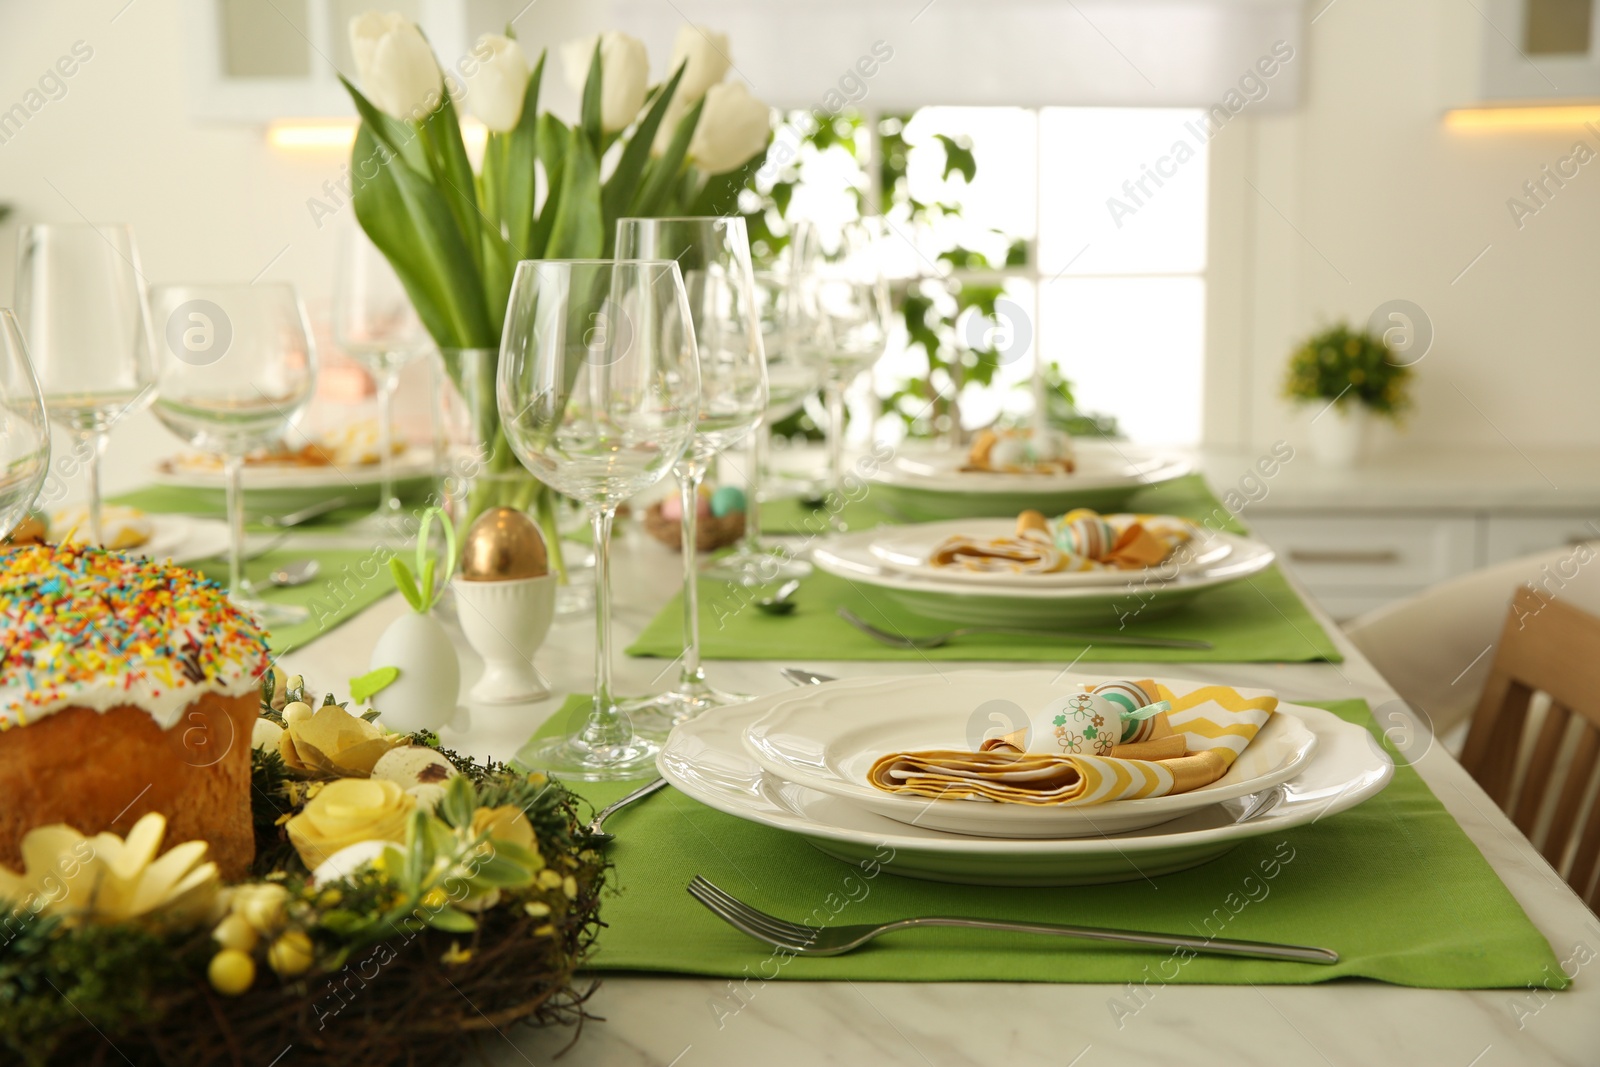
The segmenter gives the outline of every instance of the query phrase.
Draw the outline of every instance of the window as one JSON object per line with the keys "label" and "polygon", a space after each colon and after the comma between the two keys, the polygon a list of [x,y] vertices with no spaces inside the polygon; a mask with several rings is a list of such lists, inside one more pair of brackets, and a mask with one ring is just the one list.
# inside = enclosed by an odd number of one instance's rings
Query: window
{"label": "window", "polygon": [[[1031,320],[1009,326],[1013,334],[1029,332],[1029,344],[1071,380],[1080,409],[1114,416],[1121,431],[1135,441],[1190,444],[1200,441],[1204,342],[1207,176],[1204,113],[1198,109],[978,108],[924,108],[907,124],[906,139],[913,148],[908,176],[914,197],[957,201],[962,215],[938,223],[941,238],[985,251],[991,262],[1003,262],[1003,239],[993,232],[1027,238],[1033,250],[1027,266],[1004,271],[1007,295]],[[1015,386],[1030,379],[1034,352],[1012,352],[987,395],[963,397],[963,421],[970,426],[986,423],[1003,411],[1021,412],[1032,402]],[[932,153],[920,168],[915,148],[939,135],[969,140],[978,167],[972,184],[940,176]]]}

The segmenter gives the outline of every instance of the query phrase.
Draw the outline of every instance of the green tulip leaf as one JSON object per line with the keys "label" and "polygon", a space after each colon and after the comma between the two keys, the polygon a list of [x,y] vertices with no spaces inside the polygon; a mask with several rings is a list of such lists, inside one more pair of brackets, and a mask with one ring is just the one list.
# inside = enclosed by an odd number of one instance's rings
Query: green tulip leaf
{"label": "green tulip leaf", "polygon": [[688,148],[704,106],[703,97],[690,110],[680,122],[666,150],[651,164],[644,181],[627,212],[627,217],[653,217],[674,183],[679,179]]}

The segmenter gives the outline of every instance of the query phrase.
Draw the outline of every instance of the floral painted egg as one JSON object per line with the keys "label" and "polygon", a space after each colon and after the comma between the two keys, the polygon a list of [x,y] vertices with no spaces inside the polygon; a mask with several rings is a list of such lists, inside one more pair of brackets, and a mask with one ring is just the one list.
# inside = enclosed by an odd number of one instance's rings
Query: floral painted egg
{"label": "floral painted egg", "polygon": [[1058,698],[1045,707],[1035,737],[1033,749],[1063,755],[1082,755],[1109,756],[1113,746],[1121,742],[1123,723],[1119,706],[1106,696],[1089,693],[1077,693]]}

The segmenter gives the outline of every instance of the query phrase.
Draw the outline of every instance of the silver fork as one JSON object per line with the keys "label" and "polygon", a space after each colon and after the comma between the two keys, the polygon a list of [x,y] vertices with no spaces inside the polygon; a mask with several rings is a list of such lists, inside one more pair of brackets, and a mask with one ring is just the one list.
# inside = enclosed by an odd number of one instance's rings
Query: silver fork
{"label": "silver fork", "polygon": [[925,650],[942,647],[952,639],[975,634],[987,634],[1063,638],[1092,643],[1127,646],[1208,650],[1213,647],[1211,643],[1199,640],[1053,630],[1035,630],[994,627],[964,627],[936,634],[907,636],[884,631],[867,622],[845,607],[840,607],[837,612],[840,617],[862,632],[887,645],[906,649]]}
{"label": "silver fork", "polygon": [[759,941],[801,956],[832,956],[846,953],[887,932],[917,926],[953,926],[1070,937],[1162,948],[1180,948],[1207,954],[1326,964],[1338,963],[1339,955],[1331,949],[1219,938],[1209,939],[1188,936],[1070,925],[937,916],[910,918],[886,923],[819,928],[782,920],[741,902],[699,875],[688,885],[688,892],[724,921]]}

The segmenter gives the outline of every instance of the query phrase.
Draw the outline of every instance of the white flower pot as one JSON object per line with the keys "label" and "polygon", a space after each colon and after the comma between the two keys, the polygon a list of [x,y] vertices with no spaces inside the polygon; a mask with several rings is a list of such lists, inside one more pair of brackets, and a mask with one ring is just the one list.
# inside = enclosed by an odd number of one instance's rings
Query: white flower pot
{"label": "white flower pot", "polygon": [[490,704],[528,703],[549,696],[550,688],[533,663],[533,656],[542,645],[554,617],[558,579],[554,574],[537,577],[499,581],[468,581],[458,577],[452,581],[457,603],[457,620],[471,647],[483,658],[486,670],[470,691],[472,701]]}
{"label": "white flower pot", "polygon": [[1312,454],[1320,465],[1346,470],[1357,465],[1365,452],[1370,418],[1367,409],[1359,404],[1330,405],[1311,418],[1308,428]]}
{"label": "white flower pot", "polygon": [[370,658],[369,669],[392,666],[400,669],[396,680],[374,695],[371,704],[380,714],[381,723],[390,730],[412,732],[423,729],[436,730],[451,720],[455,713],[460,683],[459,659],[448,633],[433,616],[408,611],[388,627],[378,641]]}

